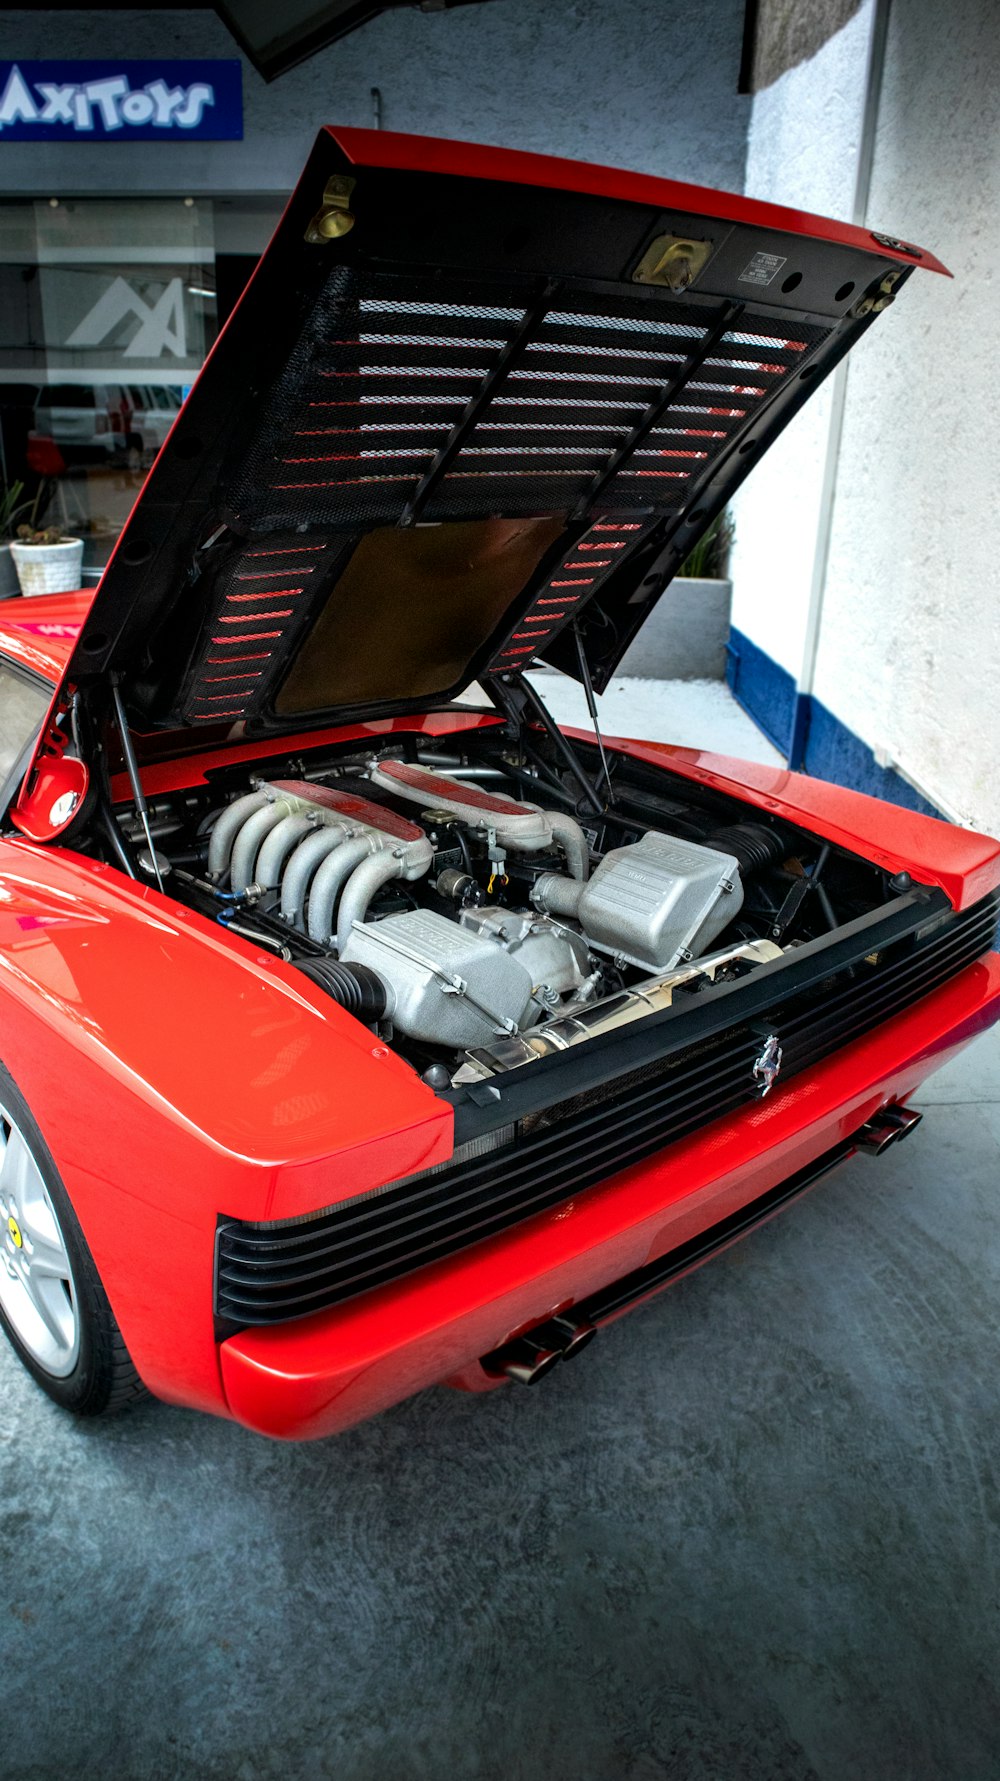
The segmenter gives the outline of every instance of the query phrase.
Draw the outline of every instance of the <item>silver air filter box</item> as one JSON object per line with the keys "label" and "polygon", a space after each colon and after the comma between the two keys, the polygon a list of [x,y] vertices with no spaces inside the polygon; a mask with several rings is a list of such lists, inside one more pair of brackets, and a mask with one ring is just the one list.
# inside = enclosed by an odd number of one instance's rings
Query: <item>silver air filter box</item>
{"label": "silver air filter box", "polygon": [[609,851],[586,886],[554,874],[540,876],[531,895],[536,906],[552,914],[575,917],[592,947],[651,971],[667,970],[705,951],[738,913],[744,896],[736,857],[675,837],[649,832],[637,843]]}

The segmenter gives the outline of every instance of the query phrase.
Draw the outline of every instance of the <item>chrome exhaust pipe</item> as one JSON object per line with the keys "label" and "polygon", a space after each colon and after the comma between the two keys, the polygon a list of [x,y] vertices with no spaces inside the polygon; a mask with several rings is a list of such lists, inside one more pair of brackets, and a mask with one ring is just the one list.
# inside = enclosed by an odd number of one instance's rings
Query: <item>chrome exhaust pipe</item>
{"label": "chrome exhaust pipe", "polygon": [[887,1149],[910,1135],[921,1122],[923,1115],[916,1110],[896,1105],[880,1109],[859,1131],[853,1140],[859,1150],[870,1155],[882,1155]]}
{"label": "chrome exhaust pipe", "polygon": [[527,1385],[535,1385],[550,1371],[562,1357],[559,1350],[548,1348],[531,1337],[522,1337],[508,1344],[483,1359],[484,1370],[492,1377],[505,1377],[515,1382]]}
{"label": "chrome exhaust pipe", "polygon": [[558,1361],[574,1358],[597,1334],[597,1326],[568,1312],[551,1319],[483,1356],[480,1363],[488,1376],[495,1378],[505,1377],[520,1384],[533,1385],[546,1375]]}
{"label": "chrome exhaust pipe", "polygon": [[[454,1086],[476,1083],[585,1042],[599,1034],[605,1034],[671,1006],[675,989],[702,976],[713,982],[719,970],[741,959],[755,965],[770,963],[782,956],[781,949],[769,940],[744,943],[716,953],[588,1005],[577,1002],[554,1019],[526,1032],[500,1037],[463,1054],[464,1060],[452,1079]],[[539,882],[554,882],[554,874]],[[576,881],[556,880],[567,886]]]}
{"label": "chrome exhaust pipe", "polygon": [[569,1360],[579,1354],[597,1335],[597,1327],[583,1319],[574,1318],[570,1313],[553,1319],[550,1324],[545,1326],[546,1331],[557,1332],[562,1343],[560,1353],[562,1359]]}

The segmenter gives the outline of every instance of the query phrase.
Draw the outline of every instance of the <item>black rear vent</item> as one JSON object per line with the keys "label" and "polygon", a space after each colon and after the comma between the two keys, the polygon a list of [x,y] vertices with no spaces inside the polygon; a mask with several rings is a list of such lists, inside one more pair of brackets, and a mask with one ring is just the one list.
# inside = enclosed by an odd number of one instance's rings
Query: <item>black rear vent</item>
{"label": "black rear vent", "polygon": [[[761,1086],[753,1071],[762,1045],[760,1021],[752,1029],[737,1027],[611,1080],[601,1090],[571,1099],[522,1121],[517,1138],[500,1149],[386,1187],[383,1191],[338,1206],[304,1222],[258,1225],[223,1218],[218,1231],[216,1312],[230,1327],[277,1323],[343,1302],[510,1227],[577,1194],[757,1098]],[[787,1000],[776,999],[766,1018],[783,1046],[782,1082],[921,999],[990,949],[1000,914],[1000,892],[965,913],[948,917],[923,938],[911,934]]]}

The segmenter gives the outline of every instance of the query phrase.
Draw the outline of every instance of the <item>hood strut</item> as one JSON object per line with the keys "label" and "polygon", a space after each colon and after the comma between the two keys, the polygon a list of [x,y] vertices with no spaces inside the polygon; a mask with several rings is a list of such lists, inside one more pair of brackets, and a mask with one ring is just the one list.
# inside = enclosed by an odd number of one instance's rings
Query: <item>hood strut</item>
{"label": "hood strut", "polygon": [[519,737],[526,720],[526,710],[540,723],[577,784],[594,814],[601,815],[607,806],[581,765],[568,739],[555,722],[533,685],[521,675],[515,678],[503,676],[490,679],[488,685],[491,696],[507,718],[517,729]]}
{"label": "hood strut", "polygon": [[152,835],[148,809],[142,787],[137,763],[121,695],[118,675],[111,675],[111,694],[126,767],[135,805],[148,845],[152,870],[159,890],[163,891],[162,877]]}
{"label": "hood strut", "polygon": [[608,760],[600,727],[594,691],[584,644],[578,620],[574,620],[572,626],[579,664],[581,678],[599,751],[604,779],[607,786],[609,803],[613,804],[614,796],[610,775]]}

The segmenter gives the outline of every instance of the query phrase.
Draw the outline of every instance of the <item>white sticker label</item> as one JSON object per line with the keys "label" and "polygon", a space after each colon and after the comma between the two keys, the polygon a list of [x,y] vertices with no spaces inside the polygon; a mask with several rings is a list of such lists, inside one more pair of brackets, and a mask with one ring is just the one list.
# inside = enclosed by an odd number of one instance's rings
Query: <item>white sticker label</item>
{"label": "white sticker label", "polygon": [[739,276],[739,282],[744,282],[759,286],[766,286],[771,282],[778,272],[786,263],[786,258],[759,252],[753,256],[744,270]]}
{"label": "white sticker label", "polygon": [[78,803],[78,794],[72,791],[68,791],[59,796],[52,805],[49,815],[50,824],[55,828],[64,825],[73,813]]}

